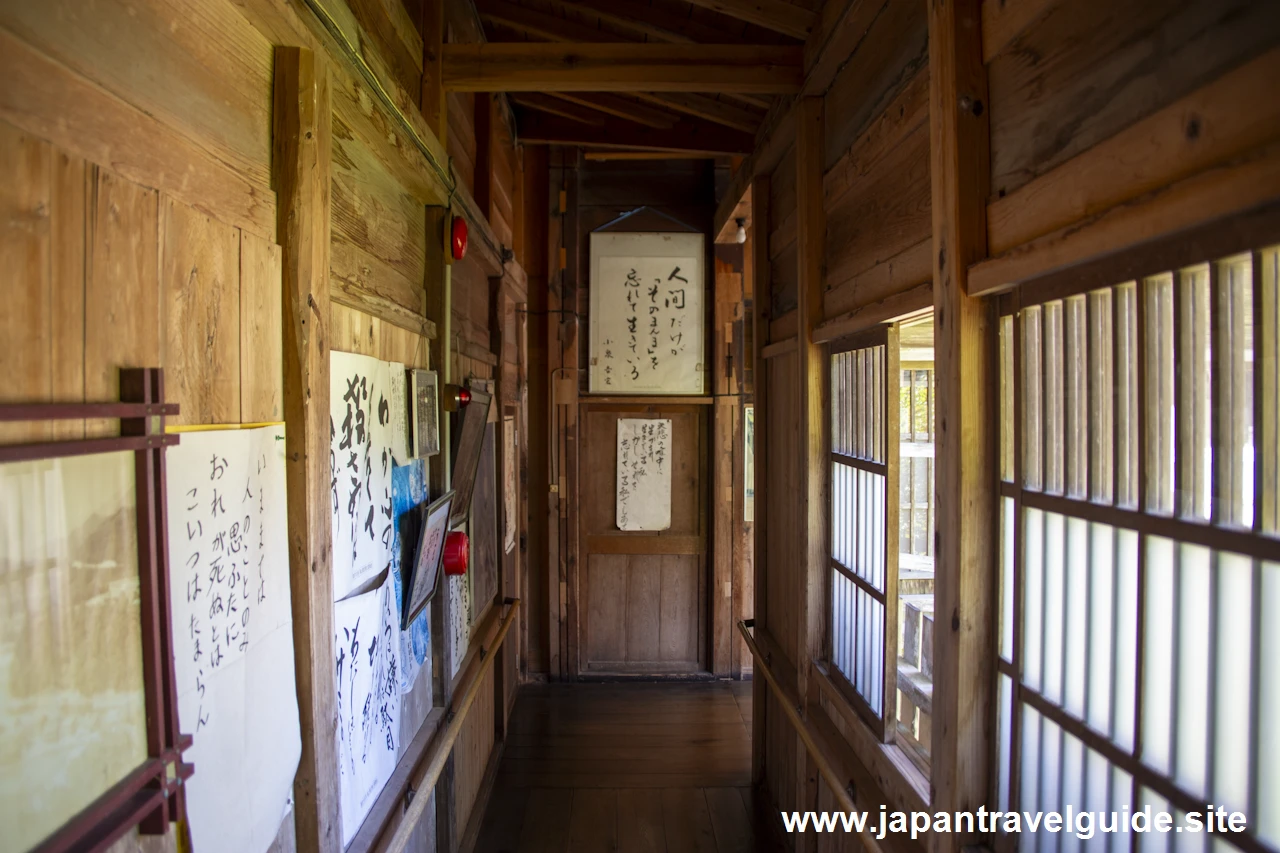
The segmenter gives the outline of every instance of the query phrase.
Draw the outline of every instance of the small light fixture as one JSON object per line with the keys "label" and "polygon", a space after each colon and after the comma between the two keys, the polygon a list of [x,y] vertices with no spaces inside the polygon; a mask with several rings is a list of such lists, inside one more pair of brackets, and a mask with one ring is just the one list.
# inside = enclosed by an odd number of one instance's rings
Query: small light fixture
{"label": "small light fixture", "polygon": [[736,218],[735,221],[737,225],[736,240],[737,243],[742,244],[746,243],[747,236],[744,218]]}

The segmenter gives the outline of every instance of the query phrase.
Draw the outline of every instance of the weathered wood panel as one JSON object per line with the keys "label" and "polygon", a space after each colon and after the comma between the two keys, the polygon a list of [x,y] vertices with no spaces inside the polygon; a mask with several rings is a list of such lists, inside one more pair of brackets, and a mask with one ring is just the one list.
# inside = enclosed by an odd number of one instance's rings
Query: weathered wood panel
{"label": "weathered wood panel", "polygon": [[162,327],[165,331],[164,365],[168,370],[165,395],[181,404],[181,412],[174,422],[182,424],[220,424],[240,422],[241,408],[240,391],[240,243],[237,229],[214,221],[182,203],[165,196],[161,198],[161,267]]}
{"label": "weathered wood panel", "polygon": [[[161,325],[159,274],[158,193],[129,182],[105,169],[98,169],[91,199],[89,260],[85,288],[85,395],[88,400],[119,400],[119,368],[124,367],[144,367],[162,364],[164,334]],[[103,434],[104,426],[90,424],[91,434]],[[118,422],[109,422],[105,429],[118,430]]]}
{"label": "weathered wood panel", "polygon": [[[86,169],[83,160],[66,155],[45,142],[0,121],[0,265],[9,277],[6,307],[0,314],[0,333],[7,343],[0,351],[0,374],[6,378],[0,397],[4,402],[78,402],[84,400],[84,285],[86,198]],[[83,423],[67,422],[59,424],[7,424],[0,426],[0,439],[8,443],[83,436]]]}
{"label": "weathered wood panel", "polygon": [[835,78],[824,98],[828,120],[825,124],[824,171],[831,168],[873,119],[881,114],[927,63],[927,18],[922,3],[887,1],[872,20],[866,34]]}
{"label": "weathered wood panel", "polygon": [[1280,19],[1273,4],[1234,0],[1136,0],[1118,4],[1103,0],[1066,0],[1055,5],[1022,32],[989,62],[991,157],[991,195],[997,197],[1010,193],[1087,149],[1280,42]]}
{"label": "weathered wood panel", "polygon": [[[927,273],[914,280],[860,276],[876,266],[890,261],[913,247],[928,242],[931,228],[928,125],[922,122],[910,130],[870,168],[867,177],[857,183],[828,210],[827,245],[827,296],[824,317],[893,295],[893,290],[879,290],[873,284],[905,288],[927,279]],[[845,286],[859,290],[844,297],[830,298],[834,291]]]}
{"label": "weathered wood panel", "polygon": [[282,304],[281,254],[279,246],[247,232],[241,232],[240,254],[240,404],[242,421],[249,423],[271,422],[283,420]]}
{"label": "weathered wood panel", "polygon": [[0,28],[0,76],[6,83],[0,90],[0,118],[34,135],[51,141],[68,153],[107,167],[128,181],[163,190],[216,217],[267,237],[275,234],[275,199],[267,184],[245,176],[194,143],[189,136],[115,96]]}
{"label": "weathered wood panel", "polygon": [[270,186],[272,47],[232,3],[173,0],[105,0],[88,5],[78,0],[54,0],[40,3],[13,2],[0,5],[0,24],[23,40],[122,99],[173,128],[263,190]]}

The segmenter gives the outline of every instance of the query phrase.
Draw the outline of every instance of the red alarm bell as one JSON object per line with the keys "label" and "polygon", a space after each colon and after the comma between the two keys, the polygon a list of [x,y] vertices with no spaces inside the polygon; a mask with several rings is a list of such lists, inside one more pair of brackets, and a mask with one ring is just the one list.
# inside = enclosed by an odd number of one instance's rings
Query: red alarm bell
{"label": "red alarm bell", "polygon": [[469,542],[466,533],[459,531],[453,531],[446,536],[443,558],[446,575],[464,575],[467,571],[469,559]]}
{"label": "red alarm bell", "polygon": [[451,252],[454,260],[460,260],[464,258],[467,250],[468,242],[468,226],[466,220],[461,217],[453,217],[451,227]]}

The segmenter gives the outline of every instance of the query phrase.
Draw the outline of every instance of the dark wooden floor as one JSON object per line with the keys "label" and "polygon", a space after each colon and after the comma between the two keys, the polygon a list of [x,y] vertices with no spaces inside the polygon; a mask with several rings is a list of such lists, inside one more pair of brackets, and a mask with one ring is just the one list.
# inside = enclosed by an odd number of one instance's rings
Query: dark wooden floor
{"label": "dark wooden floor", "polygon": [[527,685],[518,697],[495,787],[475,850],[479,853],[521,851],[589,853],[596,851],[695,853],[729,853],[783,850],[754,807],[750,785],[751,683]]}

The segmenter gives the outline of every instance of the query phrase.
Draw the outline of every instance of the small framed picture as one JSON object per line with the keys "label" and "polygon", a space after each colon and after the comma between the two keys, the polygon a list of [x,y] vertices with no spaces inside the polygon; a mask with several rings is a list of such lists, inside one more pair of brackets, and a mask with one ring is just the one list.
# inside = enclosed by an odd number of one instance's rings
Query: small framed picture
{"label": "small framed picture", "polygon": [[449,520],[455,493],[451,490],[425,508],[418,543],[408,576],[403,579],[404,599],[402,618],[402,630],[406,629],[408,625],[432,599],[440,586],[441,566],[445,540],[449,530]]}
{"label": "small framed picture", "polygon": [[439,453],[439,393],[437,372],[430,370],[415,369],[411,371],[412,449],[415,458],[425,458]]}

